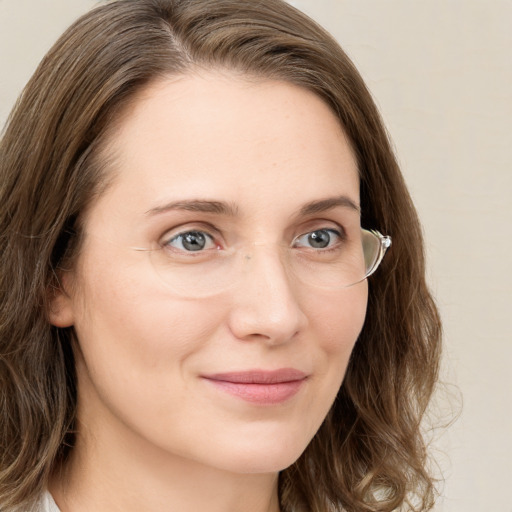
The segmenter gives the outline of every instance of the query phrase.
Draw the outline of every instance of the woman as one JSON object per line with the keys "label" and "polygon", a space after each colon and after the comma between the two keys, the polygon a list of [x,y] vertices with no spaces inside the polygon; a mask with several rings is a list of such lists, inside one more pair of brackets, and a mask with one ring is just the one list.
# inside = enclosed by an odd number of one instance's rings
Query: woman
{"label": "woman", "polygon": [[[80,510],[353,511],[430,510],[434,495],[420,424],[436,382],[440,345],[439,315],[425,285],[420,227],[377,110],[357,71],[333,39],[303,14],[279,0],[119,0],[99,7],[75,22],[50,51],[27,86],[10,119],[1,143],[1,389],[2,395],[0,501],[2,510]],[[371,277],[391,242],[394,248]]]}

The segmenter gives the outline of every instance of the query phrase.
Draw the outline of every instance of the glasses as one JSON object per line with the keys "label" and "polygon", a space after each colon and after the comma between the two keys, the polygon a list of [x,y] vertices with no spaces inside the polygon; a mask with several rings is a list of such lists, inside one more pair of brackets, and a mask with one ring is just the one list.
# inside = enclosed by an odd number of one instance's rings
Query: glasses
{"label": "glasses", "polygon": [[373,230],[359,229],[357,235],[347,235],[331,229],[320,229],[299,236],[290,244],[243,243],[220,248],[209,233],[199,230],[190,230],[179,233],[154,249],[132,248],[139,251],[147,251],[155,271],[172,294],[187,298],[200,298],[213,296],[224,292],[254,275],[262,263],[277,262],[279,271],[292,283],[299,282],[315,288],[335,291],[353,286],[363,281],[376,271],[391,243],[391,238]]}

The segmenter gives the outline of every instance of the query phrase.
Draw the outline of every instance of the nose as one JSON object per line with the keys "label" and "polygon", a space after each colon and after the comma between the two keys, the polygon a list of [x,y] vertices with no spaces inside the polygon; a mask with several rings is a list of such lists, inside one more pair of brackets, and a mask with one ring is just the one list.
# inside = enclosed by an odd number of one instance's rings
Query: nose
{"label": "nose", "polygon": [[299,294],[300,290],[289,277],[278,253],[270,248],[261,246],[255,246],[242,255],[244,269],[240,280],[233,297],[233,301],[229,316],[229,325],[232,333],[240,340],[263,340],[270,344],[280,344],[288,342],[304,329],[307,323],[307,317],[301,307]]}

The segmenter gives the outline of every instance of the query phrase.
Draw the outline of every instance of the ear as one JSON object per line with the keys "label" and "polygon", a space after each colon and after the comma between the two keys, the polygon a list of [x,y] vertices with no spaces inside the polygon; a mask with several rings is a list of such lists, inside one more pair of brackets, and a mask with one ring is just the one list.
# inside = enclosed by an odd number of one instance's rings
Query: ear
{"label": "ear", "polygon": [[49,307],[48,316],[51,324],[57,327],[63,328],[72,326],[74,322],[73,304],[72,299],[65,290],[63,284],[58,287],[52,287],[49,293]]}

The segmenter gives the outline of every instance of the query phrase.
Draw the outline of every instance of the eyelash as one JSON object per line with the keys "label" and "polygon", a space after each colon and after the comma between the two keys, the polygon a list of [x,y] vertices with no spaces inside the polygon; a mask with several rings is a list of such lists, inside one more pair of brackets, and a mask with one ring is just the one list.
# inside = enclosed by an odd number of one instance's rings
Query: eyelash
{"label": "eyelash", "polygon": [[[167,248],[191,255],[197,254],[198,255],[207,251],[216,250],[220,250],[223,246],[215,241],[215,237],[207,230],[203,228],[192,228],[177,233],[165,238],[162,244],[162,248]],[[324,248],[317,248],[309,246],[303,246],[304,248],[309,249],[317,253],[326,253],[338,249],[341,243],[347,239],[344,228],[335,229],[330,227],[319,227],[305,232],[294,238],[291,247],[297,247],[296,242],[306,237],[311,236],[315,233],[323,232],[329,234],[329,245]],[[193,234],[203,235],[215,247],[205,248],[201,248],[197,251],[191,250],[187,250],[183,247],[184,237]],[[170,244],[175,241],[181,241],[181,247],[176,248]],[[334,234],[335,240],[333,244],[331,239]]]}
{"label": "eyelash", "polygon": [[334,234],[336,238],[335,243],[330,243],[333,240],[329,239],[330,246],[323,248],[316,248],[309,246],[306,248],[314,250],[318,252],[326,253],[338,249],[340,245],[346,238],[344,231],[340,229],[338,230],[331,228],[319,228],[305,233],[295,238],[293,246],[296,247],[295,242],[300,239],[307,237],[311,237],[315,233],[323,232],[328,233],[331,239]]}
{"label": "eyelash", "polygon": [[[174,235],[164,243],[164,247],[172,247],[171,242],[181,239],[182,248],[176,249],[181,251],[186,252],[194,253],[194,251],[188,251],[183,248],[183,240],[186,235],[189,235],[194,233],[202,235],[205,235],[205,238],[210,240],[211,242],[215,244],[215,238],[211,234],[206,231],[198,229],[189,229],[191,230],[184,231]],[[220,248],[220,244],[216,244],[218,250]],[[203,252],[208,249],[202,250],[196,252]]]}

